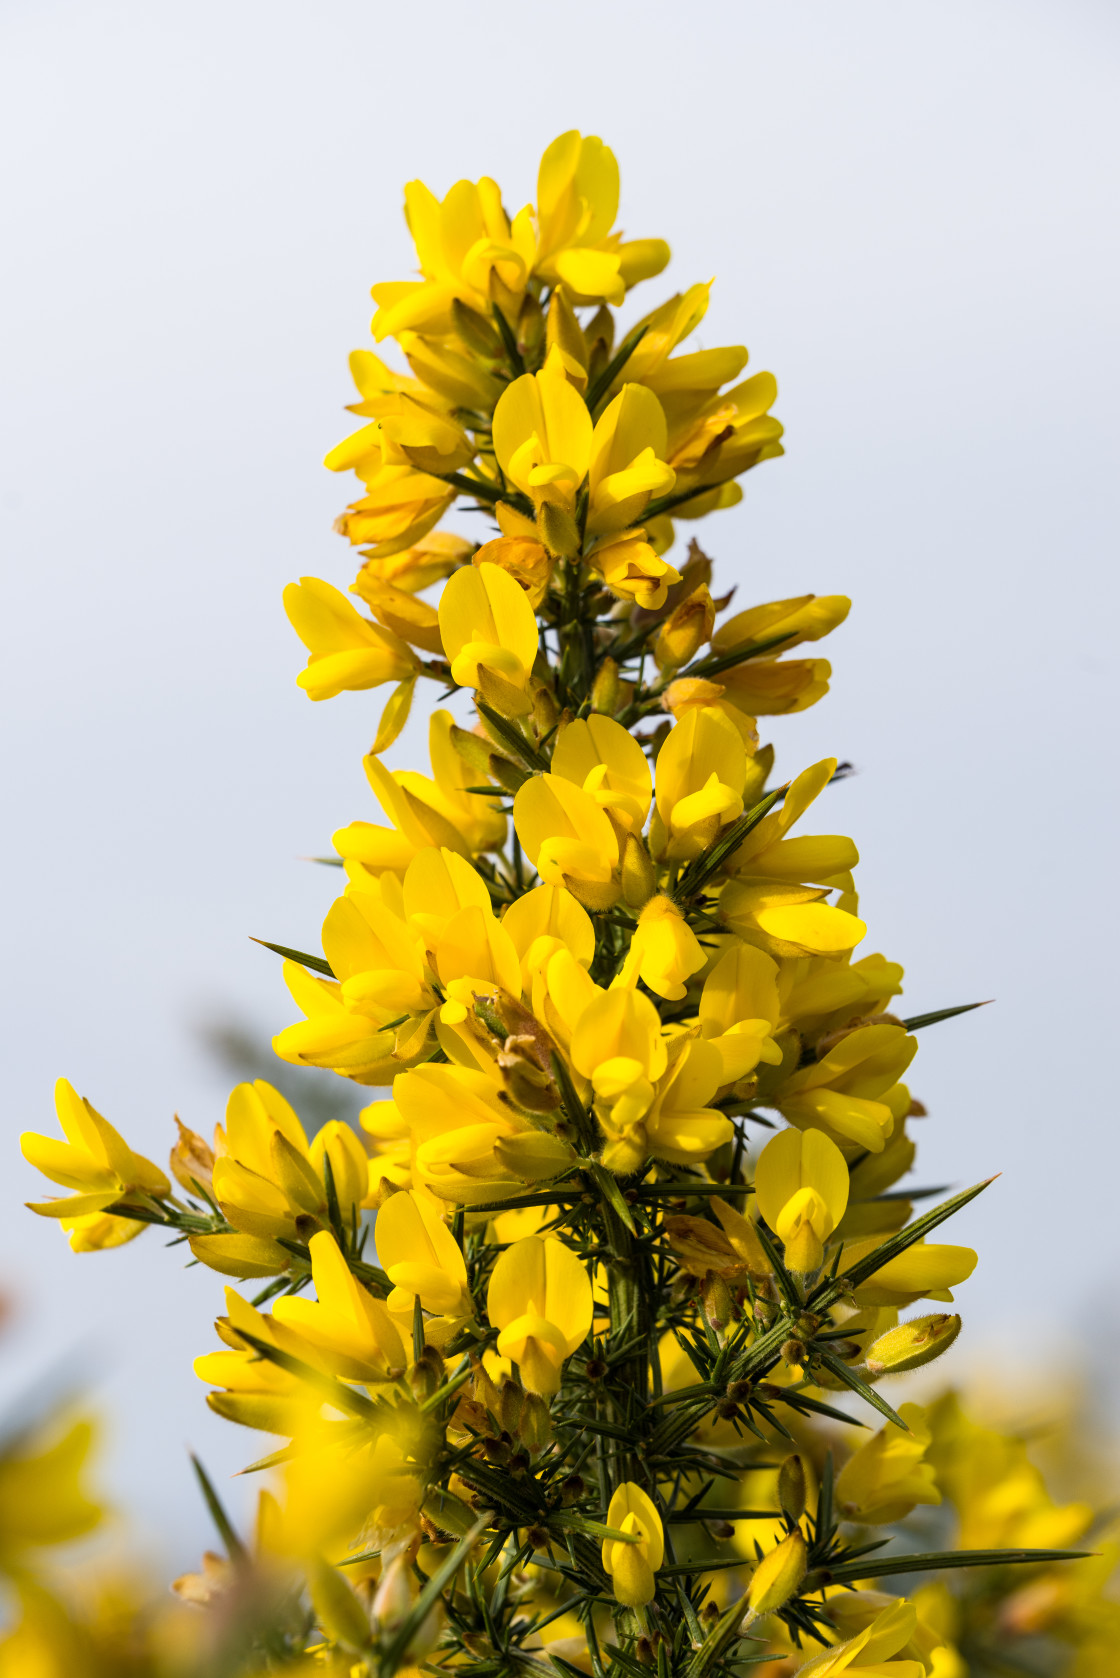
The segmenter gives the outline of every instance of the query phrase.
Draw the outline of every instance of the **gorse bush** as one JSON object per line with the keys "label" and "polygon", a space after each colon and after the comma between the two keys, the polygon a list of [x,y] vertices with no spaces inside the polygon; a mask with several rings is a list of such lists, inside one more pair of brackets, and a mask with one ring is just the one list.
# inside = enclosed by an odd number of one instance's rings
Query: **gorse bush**
{"label": "gorse bush", "polygon": [[[325,917],[321,957],[274,944],[300,1018],[274,1039],[277,1056],[377,1090],[355,1131],[335,1119],[309,1139],[292,1107],[265,1081],[238,1086],[212,1142],[181,1127],[165,1175],[64,1082],[57,1089],[64,1140],[25,1135],[25,1156],[69,1194],[34,1205],[86,1253],[162,1227],[231,1285],[214,1349],[195,1362],[216,1413],[286,1442],[256,1453],[269,1478],[253,1539],[238,1536],[202,1475],[225,1548],[176,1588],[208,1612],[183,1640],[133,1640],[130,1669],[262,1672],[289,1667],[388,1677],[401,1669],[716,1678],[761,1661],[776,1672],[951,1678],[968,1671],[1102,1671],[1117,1620],[1099,1595],[1105,1564],[1057,1567],[1090,1526],[1089,1508],[1054,1504],[1018,1442],[982,1432],[949,1397],[924,1410],[880,1385],[945,1353],[962,1327],[951,1293],[977,1262],[940,1227],[985,1185],[949,1197],[898,1185],[912,1170],[910,1067],[920,1030],[963,1010],[906,1017],[900,965],[864,948],[852,839],[826,832],[835,758],[778,777],[758,721],[803,710],[826,695],[831,669],[815,648],[848,614],[845,597],[804,595],[739,609],[700,547],[676,529],[739,502],[743,475],[783,453],[771,374],[744,377],[745,348],[682,349],[706,313],[707,284],[673,295],[623,333],[614,312],[669,260],[667,245],[617,233],[618,172],[605,145],[569,132],[544,153],[535,204],[510,218],[494,181],[405,190],[421,278],[375,285],[374,340],[396,342],[398,371],[369,349],[351,357],[361,425],[326,461],[362,484],[338,527],[361,554],[354,603],[311,577],[285,590],[287,612],[310,657],[298,680],[311,699],[387,687],[365,769],[386,823],[357,820],[334,836],[346,886]],[[419,692],[432,696],[429,775],[384,766]],[[12,1642],[50,1671],[59,1619],[33,1591]],[[121,1670],[120,1646],[90,1610],[71,1666]],[[479,543],[437,527],[455,505],[482,518]]]}

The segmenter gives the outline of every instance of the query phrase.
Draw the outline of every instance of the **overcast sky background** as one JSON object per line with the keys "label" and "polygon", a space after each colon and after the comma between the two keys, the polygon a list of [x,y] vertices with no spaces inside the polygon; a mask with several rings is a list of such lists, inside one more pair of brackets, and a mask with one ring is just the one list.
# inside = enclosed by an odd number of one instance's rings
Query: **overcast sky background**
{"label": "overcast sky background", "polygon": [[494,173],[514,209],[533,196],[538,154],[565,127],[602,134],[620,158],[626,232],[670,239],[674,265],[637,295],[642,312],[672,285],[719,277],[696,347],[746,341],[753,369],[777,373],[789,455],[749,475],[743,506],[697,529],[746,604],[805,591],[851,593],[853,616],[829,644],[835,687],[822,706],[773,726],[785,772],[836,752],[860,772],[827,795],[827,827],[857,837],[868,944],[906,963],[910,1012],[993,996],[997,1005],[925,1033],[912,1087],[927,1102],[919,1177],[958,1184],[1004,1172],[950,1236],[981,1248],[955,1369],[990,1348],[1054,1362],[1101,1317],[1120,1253],[1115,1207],[1120,1157],[1111,1073],[1117,1021],[1114,888],[1117,358],[1117,13],[1102,0],[756,4],[393,5],[351,0],[193,0],[192,5],[6,0],[0,22],[0,117],[5,151],[0,498],[5,579],[5,1214],[0,1223],[0,1279],[18,1314],[0,1352],[2,1393],[60,1365],[90,1371],[113,1426],[112,1478],[126,1507],[184,1565],[207,1536],[182,1448],[189,1441],[222,1477],[268,1444],[209,1416],[189,1359],[210,1347],[221,1285],[148,1237],[121,1252],[72,1258],[56,1227],[19,1209],[43,1187],[17,1155],[21,1128],[53,1129],[51,1086],[64,1073],[140,1148],[162,1158],[174,1113],[209,1132],[232,1080],[198,1042],[198,1022],[222,1016],[267,1037],[294,1017],[275,958],[247,941],[251,933],[312,950],[338,877],[303,861],[351,818],[378,819],[360,767],[378,701],[358,694],[313,707],[294,684],[303,655],[280,609],[282,585],[305,572],[348,585],[354,565],[330,523],[351,491],[318,463],[348,427],[347,351],[368,342],[369,284],[411,271],[400,189],[414,175],[442,194],[458,177]]}

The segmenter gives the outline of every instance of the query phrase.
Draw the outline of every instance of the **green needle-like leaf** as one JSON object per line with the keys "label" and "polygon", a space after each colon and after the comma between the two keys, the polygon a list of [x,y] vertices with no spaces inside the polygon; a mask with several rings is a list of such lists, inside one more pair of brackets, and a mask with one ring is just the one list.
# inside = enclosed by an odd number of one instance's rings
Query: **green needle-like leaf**
{"label": "green needle-like leaf", "polygon": [[901,1022],[909,1033],[990,1004],[991,999],[984,1001],[941,1009],[910,1017]]}
{"label": "green needle-like leaf", "polygon": [[480,698],[476,698],[476,709],[496,735],[531,771],[544,772],[550,768],[549,762],[520,732],[516,727]]}
{"label": "green needle-like leaf", "polygon": [[911,1430],[890,1404],[827,1347],[815,1346],[812,1350],[812,1356],[824,1365],[833,1375],[870,1404],[892,1423],[907,1433]]}
{"label": "green needle-like leaf", "polygon": [[828,1576],[821,1582],[843,1582],[870,1577],[974,1566],[1039,1565],[1086,1558],[1094,1552],[1051,1549],[979,1549],[876,1557],[872,1560],[862,1559],[832,1565],[821,1571]]}
{"label": "green needle-like leaf", "polygon": [[251,940],[285,958],[332,979],[337,977],[327,962],[322,958],[267,940],[251,937]]}
{"label": "green needle-like leaf", "polygon": [[209,1512],[216,1528],[226,1547],[228,1557],[231,1562],[247,1561],[247,1550],[235,1530],[199,1458],[191,1452],[190,1459]]}
{"label": "green needle-like leaf", "polygon": [[642,326],[626,338],[616,355],[601,372],[586,392],[585,400],[589,410],[593,411],[614,382],[650,329],[648,324]]}
{"label": "green needle-like leaf", "polygon": [[865,1281],[888,1262],[907,1250],[935,1228],[975,1198],[994,1181],[995,1176],[975,1185],[942,1203],[884,1242],[872,1252],[834,1279],[824,1280],[812,1294],[808,1303],[813,1310],[820,1311],[833,1303],[844,1291],[844,1284],[854,1287]]}

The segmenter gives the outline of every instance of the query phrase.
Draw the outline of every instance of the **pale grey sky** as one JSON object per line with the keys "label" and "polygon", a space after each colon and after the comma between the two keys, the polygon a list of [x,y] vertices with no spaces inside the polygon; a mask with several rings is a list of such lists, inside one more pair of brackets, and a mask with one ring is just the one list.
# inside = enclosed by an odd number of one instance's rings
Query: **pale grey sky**
{"label": "pale grey sky", "polygon": [[997,1006],[926,1033],[912,1083],[932,1112],[921,1133],[924,1182],[1003,1178],[954,1228],[981,1249],[959,1350],[1030,1340],[1053,1359],[1095,1308],[1120,1256],[1114,1205],[1120,1158],[1108,1065],[1115,1019],[1113,653],[1116,589],[1117,14],[1092,0],[940,0],[709,4],[391,5],[345,0],[196,0],[188,7],[131,0],[8,0],[0,25],[4,190],[2,519],[6,608],[6,1180],[0,1278],[23,1314],[4,1346],[4,1392],[72,1350],[92,1368],[117,1432],[113,1468],[126,1502],[184,1564],[205,1536],[182,1446],[191,1441],[221,1476],[257,1454],[259,1440],[208,1416],[189,1359],[210,1346],[220,1286],[148,1237],[120,1253],[72,1258],[55,1228],[19,1209],[41,1186],[14,1149],[20,1128],[51,1128],[52,1080],[65,1074],[141,1147],[161,1155],[174,1111],[207,1131],[220,1115],[229,1079],[199,1052],[193,1021],[222,1010],[268,1035],[293,1017],[275,962],[248,933],[312,949],[337,877],[298,861],[373,806],[360,766],[376,701],[353,694],[314,708],[293,685],[302,656],[279,605],[283,584],[307,571],[347,586],[353,563],[329,525],[348,493],[318,462],[347,425],[347,351],[368,341],[369,284],[410,270],[400,188],[417,174],[441,193],[458,177],[494,173],[515,205],[531,198],[541,148],[570,125],[603,135],[620,158],[626,231],[670,239],[674,265],[637,298],[718,276],[698,345],[742,341],[779,379],[789,455],[750,476],[743,505],[700,531],[745,603],[808,590],[852,594],[853,617],[833,639],[834,694],[773,730],[787,770],[835,751],[861,772],[829,794],[831,824],[860,843],[868,945],[906,963],[913,1011],[994,995]]}

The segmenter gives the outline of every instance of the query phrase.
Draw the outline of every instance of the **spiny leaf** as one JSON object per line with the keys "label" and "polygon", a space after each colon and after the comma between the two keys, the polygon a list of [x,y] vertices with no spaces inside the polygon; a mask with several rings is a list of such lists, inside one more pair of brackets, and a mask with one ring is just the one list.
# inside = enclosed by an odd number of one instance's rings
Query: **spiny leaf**
{"label": "spiny leaf", "polygon": [[603,1198],[620,1219],[631,1234],[638,1233],[630,1209],[625,1200],[616,1179],[608,1169],[594,1162],[586,1168],[598,1187]]}
{"label": "spiny leaf", "polygon": [[673,895],[675,900],[682,905],[689,899],[696,896],[707,882],[784,795],[788,787],[783,786],[774,790],[735,821],[707,852],[688,866],[679,879]]}
{"label": "spiny leaf", "polygon": [[911,1430],[889,1403],[863,1380],[847,1365],[829,1349],[818,1346],[812,1349],[812,1356],[824,1364],[834,1376],[869,1403],[885,1417],[907,1434]]}
{"label": "spiny leaf", "polygon": [[600,373],[587,391],[585,399],[588,409],[593,411],[625,366],[651,327],[647,324],[642,326],[626,338],[616,355]]}
{"label": "spiny leaf", "polygon": [[533,771],[543,772],[549,770],[549,763],[521,733],[515,726],[481,699],[476,697],[476,706],[480,714],[499,739]]}
{"label": "spiny leaf", "polygon": [[726,653],[707,657],[680,672],[682,678],[707,678],[771,652],[794,638],[795,632],[789,631],[742,648],[732,649]]}
{"label": "spiny leaf", "polygon": [[247,1331],[238,1329],[238,1338],[242,1340],[262,1357],[324,1392],[336,1407],[370,1420],[378,1414],[378,1406],[356,1390],[339,1381],[266,1341],[259,1339]]}
{"label": "spiny leaf", "polygon": [[828,1582],[840,1582],[868,1577],[919,1572],[928,1570],[977,1566],[1022,1565],[1038,1565],[1086,1558],[1095,1552],[1051,1549],[978,1549],[876,1557],[872,1562],[864,1559],[830,1566],[823,1570],[828,1575]]}
{"label": "spiny leaf", "polygon": [[327,962],[322,958],[279,944],[267,940],[251,937],[251,940],[285,958],[332,979],[337,977]]}
{"label": "spiny leaf", "polygon": [[493,502],[505,499],[522,501],[523,497],[505,492],[497,485],[456,472],[446,474],[430,473],[426,475],[433,477],[464,494],[468,494],[482,500]]}
{"label": "spiny leaf", "polygon": [[980,1002],[954,1006],[910,1017],[902,1021],[903,1026],[909,1033],[925,1027],[991,1004],[992,999]]}
{"label": "spiny leaf", "polygon": [[640,1543],[643,1536],[639,1533],[627,1533],[619,1529],[566,1510],[561,1510],[550,1516],[550,1526],[572,1531],[600,1540],[613,1540],[626,1543]]}
{"label": "spiny leaf", "polygon": [[893,1236],[834,1280],[821,1283],[810,1297],[810,1305],[817,1310],[824,1310],[844,1291],[842,1283],[854,1287],[865,1281],[888,1262],[904,1252],[977,1196],[995,1180],[993,1176],[942,1203]]}
{"label": "spiny leaf", "polygon": [[190,1459],[205,1501],[214,1524],[226,1547],[230,1562],[247,1561],[247,1550],[235,1530],[199,1458],[191,1452]]}

